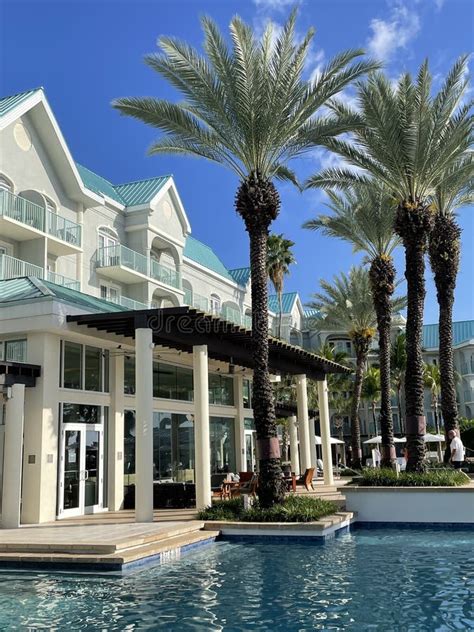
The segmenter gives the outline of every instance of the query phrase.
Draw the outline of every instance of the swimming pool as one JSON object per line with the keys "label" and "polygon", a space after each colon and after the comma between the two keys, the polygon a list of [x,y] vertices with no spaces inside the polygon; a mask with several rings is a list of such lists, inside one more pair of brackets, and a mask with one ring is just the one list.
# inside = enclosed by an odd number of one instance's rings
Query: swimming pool
{"label": "swimming pool", "polygon": [[133,630],[256,631],[365,630],[417,632],[474,629],[474,530],[372,528],[356,530],[324,543],[273,543],[269,540],[245,542],[222,541],[196,551],[181,559],[163,566],[150,567],[114,576],[0,572],[0,630]]}

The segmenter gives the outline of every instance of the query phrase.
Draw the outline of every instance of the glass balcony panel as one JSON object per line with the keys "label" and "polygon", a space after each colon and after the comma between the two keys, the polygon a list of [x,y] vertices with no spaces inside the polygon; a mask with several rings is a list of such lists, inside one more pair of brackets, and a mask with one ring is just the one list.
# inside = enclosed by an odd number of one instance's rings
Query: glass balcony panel
{"label": "glass balcony panel", "polygon": [[124,296],[121,296],[119,300],[120,305],[127,308],[131,310],[138,310],[147,309],[148,305],[144,303],[140,302]]}
{"label": "glass balcony panel", "polygon": [[470,402],[474,402],[474,389],[468,389],[464,391],[464,402],[466,403]]}
{"label": "glass balcony panel", "polygon": [[81,245],[81,226],[74,222],[63,217],[52,211],[48,211],[48,231],[47,229],[48,234],[68,243],[80,247]]}
{"label": "glass balcony panel", "polygon": [[151,277],[165,284],[176,288],[180,288],[180,276],[177,271],[162,264],[151,258]]}
{"label": "glass balcony panel", "polygon": [[106,267],[123,266],[146,276],[148,272],[147,257],[124,246],[119,244],[103,248],[99,248],[97,252],[98,267]]}
{"label": "glass balcony panel", "polygon": [[2,190],[0,193],[0,215],[10,218],[39,230],[44,231],[45,219],[45,209],[42,207],[26,199],[16,195],[8,191]]}
{"label": "glass balcony panel", "polygon": [[236,323],[234,324],[241,325],[241,315],[239,310],[230,306],[223,306],[221,313],[222,318],[223,318],[229,322]]}
{"label": "glass balcony panel", "polygon": [[66,276],[57,273],[52,271],[48,271],[47,276],[47,280],[51,282],[62,286],[71,289],[78,291],[80,290],[80,283],[77,281]]}

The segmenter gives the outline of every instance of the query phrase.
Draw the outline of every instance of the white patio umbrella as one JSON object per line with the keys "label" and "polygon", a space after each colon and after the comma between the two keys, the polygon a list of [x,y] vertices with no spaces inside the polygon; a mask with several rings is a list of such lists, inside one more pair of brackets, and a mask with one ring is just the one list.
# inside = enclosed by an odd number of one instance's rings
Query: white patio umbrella
{"label": "white patio umbrella", "polygon": [[[382,439],[380,435],[374,437],[363,442],[365,444],[378,444],[382,443]],[[406,442],[406,438],[400,438],[394,437],[394,443],[402,443]]]}
{"label": "white patio umbrella", "polygon": [[444,435],[438,434],[433,434],[427,433],[424,435],[424,439],[425,443],[440,443],[445,441],[445,439]]}
{"label": "white patio umbrella", "polygon": [[[333,444],[344,444],[344,441],[334,438],[335,437],[330,437],[330,443]],[[315,436],[315,439],[316,445],[322,445],[322,440],[320,436]]]}

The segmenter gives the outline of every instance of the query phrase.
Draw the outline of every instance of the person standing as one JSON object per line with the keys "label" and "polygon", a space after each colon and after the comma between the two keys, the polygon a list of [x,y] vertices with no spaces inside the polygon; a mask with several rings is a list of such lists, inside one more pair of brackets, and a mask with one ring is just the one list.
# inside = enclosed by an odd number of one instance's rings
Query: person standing
{"label": "person standing", "polygon": [[452,464],[455,469],[460,469],[464,460],[464,454],[465,450],[462,441],[458,435],[458,431],[453,429],[449,431],[448,435],[451,440],[450,446],[451,454],[451,460]]}

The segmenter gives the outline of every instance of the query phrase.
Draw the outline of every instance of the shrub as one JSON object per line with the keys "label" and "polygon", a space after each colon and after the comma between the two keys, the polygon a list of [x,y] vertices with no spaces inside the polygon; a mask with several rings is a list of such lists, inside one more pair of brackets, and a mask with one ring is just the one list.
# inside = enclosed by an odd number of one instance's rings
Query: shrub
{"label": "shrub", "polygon": [[216,501],[209,507],[199,512],[198,516],[200,520],[217,521],[266,522],[308,522],[317,521],[322,517],[334,513],[337,509],[335,503],[322,499],[290,495],[286,497],[283,503],[269,508],[261,508],[257,500],[251,508],[245,510],[243,506],[243,498],[238,498],[225,501]]}
{"label": "shrub", "polygon": [[440,468],[422,473],[410,472],[401,472],[397,477],[397,473],[391,469],[366,468],[362,472],[358,484],[362,486],[413,487],[454,486],[459,486],[469,483],[469,478],[462,472],[456,470],[445,468]]}
{"label": "shrub", "polygon": [[339,475],[342,477],[348,477],[359,476],[360,474],[360,472],[347,467],[346,467],[341,470]]}

